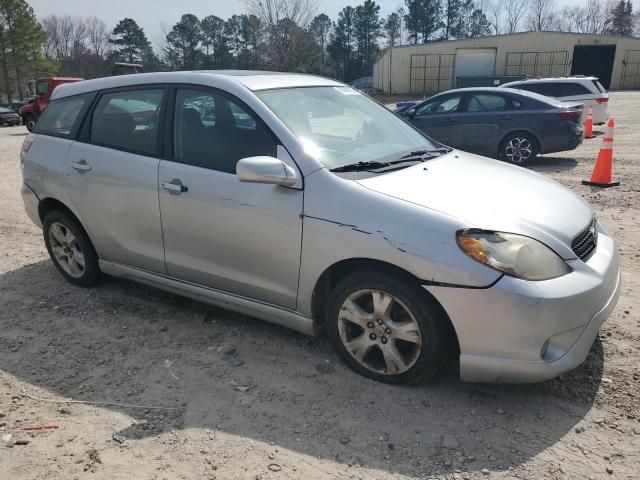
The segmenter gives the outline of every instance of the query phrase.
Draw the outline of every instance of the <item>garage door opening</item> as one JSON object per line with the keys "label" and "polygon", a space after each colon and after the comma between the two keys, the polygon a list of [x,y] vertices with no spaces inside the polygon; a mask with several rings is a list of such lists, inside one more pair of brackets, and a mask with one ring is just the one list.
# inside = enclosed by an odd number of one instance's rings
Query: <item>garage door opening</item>
{"label": "garage door opening", "polygon": [[578,45],[574,47],[573,59],[571,69],[571,75],[577,75],[594,76],[598,77],[601,84],[608,90],[610,86],[616,47],[615,45],[590,45],[586,46]]}
{"label": "garage door opening", "polygon": [[476,76],[491,76],[495,75],[495,69],[496,49],[487,49],[476,48],[472,49],[457,49],[455,59],[455,77]]}

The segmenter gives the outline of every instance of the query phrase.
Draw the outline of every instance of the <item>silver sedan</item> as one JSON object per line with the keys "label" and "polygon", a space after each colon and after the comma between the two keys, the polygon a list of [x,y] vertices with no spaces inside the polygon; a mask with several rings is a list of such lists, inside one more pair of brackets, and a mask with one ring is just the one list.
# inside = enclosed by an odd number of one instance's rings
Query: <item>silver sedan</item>
{"label": "silver sedan", "polygon": [[355,372],[391,384],[418,381],[434,375],[451,355],[458,355],[462,380],[494,382],[531,382],[552,378],[583,363],[600,326],[613,310],[620,291],[620,274],[615,243],[583,199],[553,181],[519,167],[452,149],[438,144],[365,95],[338,82],[313,76],[224,71],[144,74],[79,82],[59,87],[32,135],[27,136],[22,150],[23,196],[28,216],[44,230],[44,241],[54,263],[65,279],[82,286],[94,285],[103,274],[128,278],[312,334],[326,332],[340,356]]}

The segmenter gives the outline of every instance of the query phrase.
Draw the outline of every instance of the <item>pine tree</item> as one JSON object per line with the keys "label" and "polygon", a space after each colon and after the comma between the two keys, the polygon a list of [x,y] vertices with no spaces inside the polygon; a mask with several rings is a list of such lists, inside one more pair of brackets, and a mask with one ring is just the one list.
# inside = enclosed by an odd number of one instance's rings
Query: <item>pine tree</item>
{"label": "pine tree", "polygon": [[354,31],[356,42],[357,52],[360,65],[358,76],[367,76],[371,75],[373,64],[378,51],[378,41],[382,34],[382,22],[379,16],[380,7],[372,0],[365,0],[363,5],[356,7],[354,17]]}
{"label": "pine tree", "polygon": [[353,70],[353,54],[355,38],[354,23],[355,10],[352,6],[347,6],[339,13],[337,22],[334,27],[328,47],[328,51],[338,68],[338,77],[348,81],[353,80],[352,72]]}
{"label": "pine tree", "polygon": [[407,13],[405,16],[405,23],[411,39],[412,43],[417,43],[421,40],[423,44],[430,41],[436,32],[443,27],[442,14],[442,7],[441,0],[404,0],[407,7]]}
{"label": "pine tree", "polygon": [[402,22],[400,15],[396,12],[392,12],[387,18],[384,23],[384,28],[387,39],[387,47],[393,47],[400,41]]}
{"label": "pine tree", "polygon": [[146,52],[150,51],[150,44],[142,28],[132,18],[125,18],[117,24],[112,33],[112,38],[108,41],[112,46],[114,59],[118,61],[133,63],[142,63]]}
{"label": "pine tree", "polygon": [[226,22],[213,14],[202,19],[200,23],[202,31],[202,43],[205,49],[205,67],[218,69],[227,68],[231,65],[232,59],[229,43],[229,38],[227,35]]}
{"label": "pine tree", "polygon": [[36,19],[33,9],[23,0],[0,0],[0,69],[2,73],[3,86],[9,101],[13,99],[13,83],[21,100],[24,92],[24,80],[35,74],[42,73],[52,68],[52,64],[46,61],[41,53],[41,49],[46,40],[46,34]]}
{"label": "pine tree", "polygon": [[607,29],[607,33],[623,36],[632,36],[634,27],[633,22],[633,6],[630,0],[620,0],[619,2],[613,5],[609,11],[607,20],[609,25]]}
{"label": "pine tree", "polygon": [[473,10],[468,22],[466,34],[467,38],[474,38],[491,35],[491,24],[482,10],[478,8]]}
{"label": "pine tree", "polygon": [[445,11],[443,17],[443,37],[446,41],[452,38],[464,38],[468,29],[468,20],[474,9],[474,5],[473,0],[445,0]]}
{"label": "pine tree", "polygon": [[166,52],[169,60],[173,67],[185,70],[189,70],[199,68],[202,57],[202,52],[200,45],[202,38],[202,31],[200,23],[197,17],[192,14],[184,14],[178,23],[176,23],[166,37],[167,43]]}
{"label": "pine tree", "polygon": [[318,71],[323,76],[326,72],[326,54],[329,37],[332,27],[332,23],[329,17],[325,14],[318,14],[312,21],[309,28],[311,34],[320,48],[320,62]]}

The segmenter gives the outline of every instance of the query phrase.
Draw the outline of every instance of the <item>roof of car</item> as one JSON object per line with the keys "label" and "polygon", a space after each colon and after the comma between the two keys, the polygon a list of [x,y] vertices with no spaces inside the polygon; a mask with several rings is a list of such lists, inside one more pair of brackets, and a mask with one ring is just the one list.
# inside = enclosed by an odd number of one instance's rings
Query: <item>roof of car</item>
{"label": "roof of car", "polygon": [[196,71],[142,73],[95,79],[61,85],[54,91],[54,98],[66,97],[99,90],[149,84],[180,83],[209,85],[213,79],[223,79],[227,82],[239,84],[253,91],[283,88],[322,86],[341,86],[345,84],[323,77],[304,74],[241,70],[202,70]]}
{"label": "roof of car", "polygon": [[556,77],[536,78],[520,80],[514,82],[510,82],[507,84],[519,83],[528,82],[526,83],[549,82],[551,81],[556,82],[566,82],[587,81],[591,81],[598,80],[598,77],[590,76],[582,76],[578,77],[574,76],[575,77]]}

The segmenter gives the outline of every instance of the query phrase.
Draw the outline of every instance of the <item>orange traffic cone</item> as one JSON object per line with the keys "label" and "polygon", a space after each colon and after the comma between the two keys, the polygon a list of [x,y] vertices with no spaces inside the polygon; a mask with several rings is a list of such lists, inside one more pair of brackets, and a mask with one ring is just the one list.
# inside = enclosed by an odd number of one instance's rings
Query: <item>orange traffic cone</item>
{"label": "orange traffic cone", "polygon": [[619,186],[621,182],[612,182],[613,145],[614,120],[609,118],[606,133],[603,139],[603,143],[598,155],[596,161],[591,177],[589,181],[583,179],[582,184],[603,187]]}
{"label": "orange traffic cone", "polygon": [[594,106],[590,105],[588,107],[588,111],[585,123],[584,138],[586,139],[590,139],[596,137],[593,133],[593,107]]}

